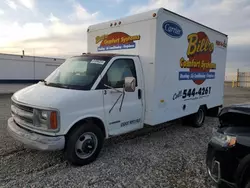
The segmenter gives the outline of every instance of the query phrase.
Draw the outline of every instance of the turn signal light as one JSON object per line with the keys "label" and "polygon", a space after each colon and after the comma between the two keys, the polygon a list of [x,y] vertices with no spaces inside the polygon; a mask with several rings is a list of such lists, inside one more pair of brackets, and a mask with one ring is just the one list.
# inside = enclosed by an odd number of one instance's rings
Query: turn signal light
{"label": "turn signal light", "polygon": [[233,137],[230,139],[229,140],[228,146],[235,146],[237,141],[236,138],[237,137]]}
{"label": "turn signal light", "polygon": [[52,113],[51,111],[50,120],[50,125],[51,129],[57,129],[58,127],[57,114],[54,110]]}

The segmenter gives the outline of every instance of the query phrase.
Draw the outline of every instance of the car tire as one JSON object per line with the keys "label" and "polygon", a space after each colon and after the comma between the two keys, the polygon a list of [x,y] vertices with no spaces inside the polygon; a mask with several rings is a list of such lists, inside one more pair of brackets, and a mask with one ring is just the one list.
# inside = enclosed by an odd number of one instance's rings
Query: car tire
{"label": "car tire", "polygon": [[191,120],[191,125],[196,128],[202,127],[204,123],[206,115],[206,109],[202,107],[200,107],[197,113],[193,114]]}
{"label": "car tire", "polygon": [[228,184],[224,183],[219,183],[217,186],[217,188],[230,188],[230,186]]}
{"label": "car tire", "polygon": [[249,178],[248,182],[247,182],[245,187],[243,188],[250,188],[250,180]]}
{"label": "car tire", "polygon": [[102,132],[98,127],[98,126],[92,123],[86,123],[82,125],[81,125],[74,129],[67,135],[65,151],[65,157],[68,162],[73,165],[79,166],[86,165],[96,160],[102,148],[104,140],[104,136]]}

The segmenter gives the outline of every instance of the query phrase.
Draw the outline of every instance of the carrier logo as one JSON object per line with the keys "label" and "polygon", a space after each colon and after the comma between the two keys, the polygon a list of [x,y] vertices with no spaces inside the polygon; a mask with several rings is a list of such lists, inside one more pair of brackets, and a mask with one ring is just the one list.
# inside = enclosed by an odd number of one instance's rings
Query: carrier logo
{"label": "carrier logo", "polygon": [[205,32],[200,32],[196,33],[193,33],[187,36],[188,43],[187,54],[188,59],[186,60],[183,56],[180,60],[180,66],[181,68],[190,69],[187,71],[183,71],[179,72],[179,80],[193,80],[194,84],[200,85],[207,79],[214,79],[215,77],[215,72],[210,72],[210,70],[212,70],[216,69],[216,64],[212,62],[212,54],[214,50],[214,45],[209,39]]}
{"label": "carrier logo", "polygon": [[123,49],[132,49],[136,47],[136,45],[135,41],[141,40],[140,39],[140,35],[135,35],[131,36],[123,32],[115,32],[108,35],[97,36],[96,39],[96,44],[100,43],[100,46],[96,49],[99,51],[120,50]]}
{"label": "carrier logo", "polygon": [[165,21],[163,24],[163,29],[165,33],[169,36],[173,38],[179,38],[183,35],[183,31],[180,25],[175,22],[168,20],[169,21]]}

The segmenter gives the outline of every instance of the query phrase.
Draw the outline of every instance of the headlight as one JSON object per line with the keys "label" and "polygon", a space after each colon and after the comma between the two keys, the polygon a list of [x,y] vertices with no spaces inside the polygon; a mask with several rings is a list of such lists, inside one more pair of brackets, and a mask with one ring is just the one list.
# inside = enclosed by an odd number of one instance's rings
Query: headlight
{"label": "headlight", "polygon": [[33,114],[33,120],[34,126],[38,128],[39,129],[47,130],[51,131],[55,131],[58,130],[58,115],[56,111],[52,111],[44,110],[34,109]]}
{"label": "headlight", "polygon": [[211,141],[214,143],[219,145],[223,147],[234,147],[236,143],[237,139],[236,136],[232,136],[223,134],[216,131],[217,132],[213,132],[213,135]]}
{"label": "headlight", "polygon": [[42,119],[47,120],[49,116],[49,115],[48,111],[41,111],[41,115]]}

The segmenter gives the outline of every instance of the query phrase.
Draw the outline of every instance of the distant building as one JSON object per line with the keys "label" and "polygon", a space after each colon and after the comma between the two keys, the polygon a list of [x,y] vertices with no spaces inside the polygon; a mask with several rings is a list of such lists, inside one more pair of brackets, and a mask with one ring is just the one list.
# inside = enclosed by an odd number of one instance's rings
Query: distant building
{"label": "distant building", "polygon": [[64,59],[52,58],[45,57],[31,56],[20,55],[2,54],[0,52],[0,83],[34,83],[39,81],[40,80],[44,79],[60,65],[64,62]]}

